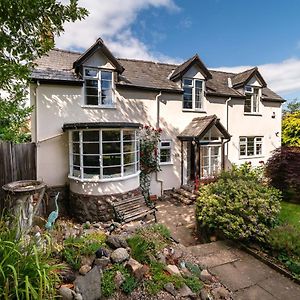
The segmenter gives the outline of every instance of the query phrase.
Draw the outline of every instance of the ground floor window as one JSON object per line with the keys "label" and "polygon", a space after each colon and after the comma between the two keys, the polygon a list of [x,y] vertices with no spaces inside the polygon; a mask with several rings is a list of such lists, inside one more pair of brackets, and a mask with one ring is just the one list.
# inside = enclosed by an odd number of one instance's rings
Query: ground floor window
{"label": "ground floor window", "polygon": [[206,146],[201,146],[200,151],[200,177],[203,178],[212,177],[216,175],[221,169],[221,146],[219,145],[204,145]]}
{"label": "ground floor window", "polygon": [[240,157],[258,156],[262,155],[262,137],[240,137],[239,142],[239,153]]}
{"label": "ground floor window", "polygon": [[159,160],[160,164],[167,164],[171,163],[172,159],[171,154],[171,141],[161,141],[159,144]]}
{"label": "ground floor window", "polygon": [[69,132],[70,158],[70,176],[82,179],[94,179],[92,180],[115,178],[120,178],[137,173],[139,170],[139,149],[138,134],[136,130],[132,129],[100,129],[96,130],[74,130]]}

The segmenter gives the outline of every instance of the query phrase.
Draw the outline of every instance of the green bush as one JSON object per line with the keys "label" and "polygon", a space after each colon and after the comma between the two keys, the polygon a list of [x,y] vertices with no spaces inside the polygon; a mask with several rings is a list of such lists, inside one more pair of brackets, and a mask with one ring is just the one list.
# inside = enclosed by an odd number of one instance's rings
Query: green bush
{"label": "green bush", "polygon": [[280,192],[274,188],[268,186],[262,182],[262,175],[261,169],[253,168],[248,164],[245,164],[240,167],[235,167],[230,171],[222,173],[216,182],[200,188],[200,195],[196,203],[196,217],[201,231],[211,233],[219,233],[227,238],[244,241],[251,240],[263,241],[268,234],[270,229],[276,224],[278,214],[280,210]]}
{"label": "green bush", "polygon": [[193,276],[192,277],[188,277],[184,279],[185,284],[195,293],[197,293],[203,288],[203,284],[197,277]]}
{"label": "green bush", "polygon": [[61,267],[55,263],[48,252],[43,251],[38,248],[33,240],[27,241],[26,242],[16,238],[16,232],[9,229],[4,221],[0,219],[0,299],[54,299],[56,292],[55,285],[60,281],[56,271]]}
{"label": "green bush", "polygon": [[267,238],[267,242],[268,244],[271,248],[273,252],[278,253],[283,252],[289,255],[296,255],[300,257],[300,232],[293,226],[289,224],[285,224],[276,227],[271,230]]}

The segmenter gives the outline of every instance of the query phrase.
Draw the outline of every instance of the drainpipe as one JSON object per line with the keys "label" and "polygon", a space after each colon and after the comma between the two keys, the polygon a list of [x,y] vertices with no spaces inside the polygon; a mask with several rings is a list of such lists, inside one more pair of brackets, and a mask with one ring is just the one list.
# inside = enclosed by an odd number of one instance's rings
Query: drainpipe
{"label": "drainpipe", "polygon": [[[229,103],[232,99],[230,96],[226,101],[225,103],[226,107],[226,129],[228,133],[229,131]],[[228,150],[229,144],[230,139],[229,139],[223,143],[223,149],[225,148],[225,143],[226,145],[226,155],[224,152],[224,149],[222,155],[223,165],[223,171],[225,168],[225,157],[227,154],[227,159],[228,157]],[[228,79],[229,86],[230,88],[230,82]]]}
{"label": "drainpipe", "polygon": [[[156,96],[155,98],[157,106],[157,118],[156,127],[157,129],[160,128],[160,97],[162,96],[162,92],[160,91]],[[156,177],[155,175],[156,183],[157,181],[160,185],[160,194],[162,197],[163,193],[163,180],[160,180],[158,177],[158,172],[156,172]]]}

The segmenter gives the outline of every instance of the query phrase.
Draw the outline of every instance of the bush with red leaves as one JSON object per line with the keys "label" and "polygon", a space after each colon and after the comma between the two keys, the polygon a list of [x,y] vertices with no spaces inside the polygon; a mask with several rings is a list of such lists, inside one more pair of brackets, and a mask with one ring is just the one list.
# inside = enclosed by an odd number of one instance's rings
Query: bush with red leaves
{"label": "bush with red leaves", "polygon": [[266,168],[266,175],[270,181],[270,184],[275,187],[282,191],[284,201],[296,202],[300,203],[300,147],[282,147],[273,151],[272,157],[267,161]]}

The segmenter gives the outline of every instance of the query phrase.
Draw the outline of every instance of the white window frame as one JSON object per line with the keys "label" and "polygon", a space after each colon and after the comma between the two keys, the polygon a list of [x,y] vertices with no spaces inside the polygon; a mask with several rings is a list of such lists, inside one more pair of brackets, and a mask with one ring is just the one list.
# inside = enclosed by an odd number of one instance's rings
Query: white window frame
{"label": "white window frame", "polygon": [[[200,173],[201,175],[204,171],[204,169],[208,167],[208,176],[201,176],[201,179],[215,177],[213,176],[217,174],[213,174],[212,170],[213,168],[212,159],[214,158],[218,158],[219,163],[218,166],[218,171],[219,173],[222,167],[221,162],[221,145],[219,144],[209,144],[207,145],[201,145],[200,152],[203,148],[207,148],[207,151],[208,155],[202,157],[204,158],[208,158],[208,165],[202,165],[201,160],[200,163]],[[214,154],[213,156],[212,153],[213,153],[212,148],[218,148],[218,154],[216,155]]]}
{"label": "white window frame", "polygon": [[[81,181],[89,181],[93,182],[112,181],[120,180],[130,178],[136,176],[140,173],[139,150],[139,140],[137,130],[138,129],[124,128],[117,129],[113,128],[107,128],[103,129],[92,129],[70,130],[69,133],[69,178]],[[103,154],[103,143],[109,143],[110,141],[104,141],[102,137],[103,131],[116,131],[120,132],[120,153],[109,153]],[[98,174],[92,177],[84,177],[84,168],[88,168],[83,164],[83,157],[86,155],[99,156],[99,166],[91,167],[99,170]],[[79,167],[80,172],[78,177],[74,175],[73,152],[73,143],[79,143],[79,149],[80,165],[74,165],[78,168]],[[103,166],[103,155],[111,155],[113,154],[120,155],[121,157],[121,164],[117,165]],[[83,145],[86,143],[99,143],[99,153],[91,154],[83,154]],[[103,172],[104,168],[108,168],[111,167],[121,167],[121,172],[120,176],[104,177]],[[83,133],[89,131],[99,131],[99,141],[83,141]],[[123,137],[124,132],[129,130],[134,131],[134,140],[124,140]],[[134,151],[124,152],[124,142],[130,142],[134,143]],[[133,153],[134,157],[134,161],[124,165],[124,155]],[[134,172],[129,174],[125,174],[125,167],[134,165]],[[73,135],[74,131],[79,133],[79,142],[74,142],[73,139]],[[110,142],[118,142],[116,141],[112,141]]]}
{"label": "white window frame", "polygon": [[[173,163],[172,156],[172,141],[170,140],[161,140],[159,143],[159,164],[162,165],[168,165]],[[167,150],[171,151],[170,152],[170,160],[165,162],[163,162],[162,163],[160,154],[162,149]],[[168,145],[163,145],[163,143],[168,143]]]}
{"label": "white window frame", "polygon": [[[84,99],[83,107],[96,108],[115,108],[115,97],[114,76],[114,72],[111,70],[92,67],[84,67],[83,70],[84,90],[83,100]],[[101,96],[102,90],[101,83],[102,79],[101,74],[102,76],[102,72],[106,72],[111,73],[111,77],[112,79],[111,84],[112,102],[109,104],[101,104],[102,98],[102,94]],[[97,105],[87,104],[87,99],[86,88],[85,80],[97,80],[98,84],[98,103]],[[86,70],[93,70],[97,72],[97,76],[90,76],[86,75]]]}
{"label": "white window frame", "polygon": [[[244,109],[244,113],[247,114],[259,114],[260,108],[261,90],[261,88],[254,86],[246,85],[244,89],[245,95],[247,97],[251,96],[250,103],[250,110],[249,112],[245,111],[246,104],[246,100],[245,99]],[[256,101],[255,100],[255,96],[257,95],[257,97]],[[256,110],[255,107],[255,102],[256,102]],[[257,94],[256,93],[257,90]]]}
{"label": "white window frame", "polygon": [[[239,157],[242,158],[251,158],[262,157],[263,155],[263,137],[261,136],[240,136],[239,139]],[[248,152],[248,139],[251,139],[249,138],[254,139],[253,148],[254,146],[254,153],[253,155],[249,155]],[[241,152],[241,145],[245,146],[245,155],[242,155]],[[257,146],[260,146],[260,151],[258,152]]]}
{"label": "white window frame", "polygon": [[[187,87],[193,88],[192,89],[192,108],[185,108],[184,105],[184,96],[183,94],[182,109],[185,111],[203,111],[204,104],[205,86],[205,81],[201,79],[185,77],[182,80],[182,88]],[[196,88],[197,90],[196,84],[197,80],[199,82],[201,82],[202,86],[200,103],[200,107],[197,108],[196,105]],[[190,80],[192,81],[192,85],[187,85],[185,84],[185,80]]]}

